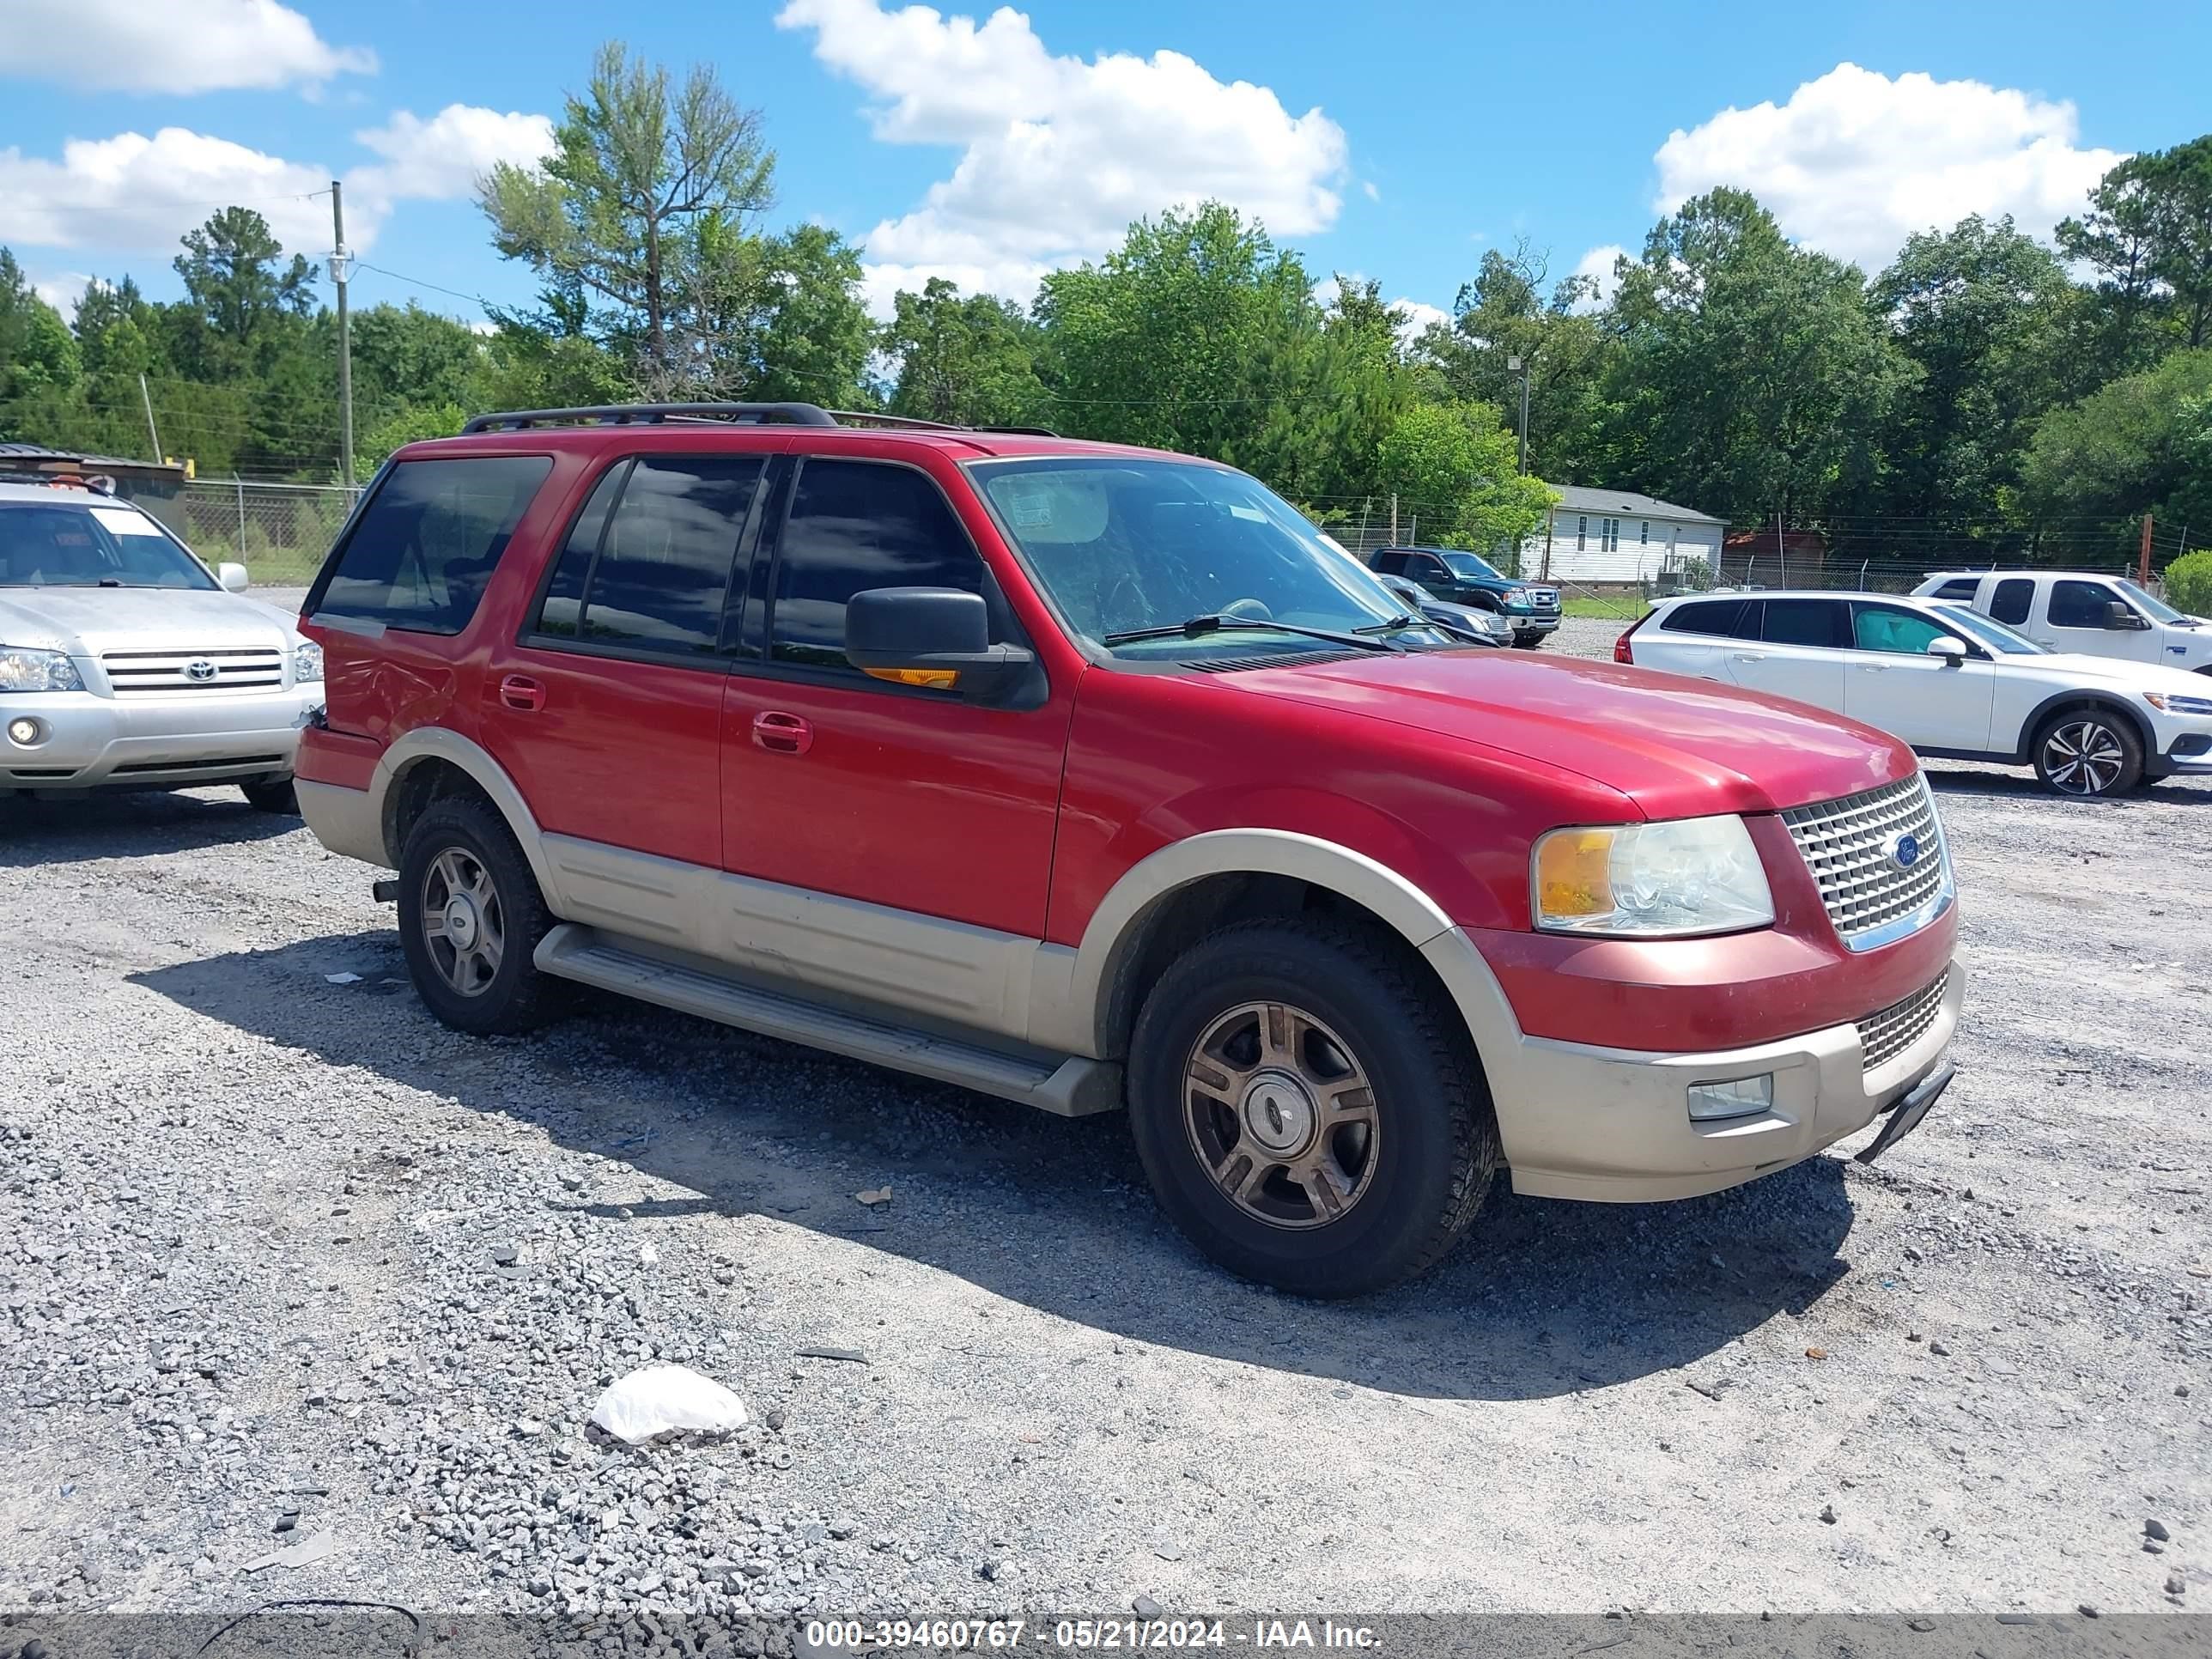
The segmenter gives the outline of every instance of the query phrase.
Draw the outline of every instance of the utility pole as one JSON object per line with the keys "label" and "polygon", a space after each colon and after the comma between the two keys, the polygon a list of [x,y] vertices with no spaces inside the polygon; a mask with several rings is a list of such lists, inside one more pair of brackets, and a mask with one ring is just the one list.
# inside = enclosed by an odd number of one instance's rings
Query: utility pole
{"label": "utility pole", "polygon": [[344,240],[341,183],[334,179],[331,187],[333,214],[334,248],[328,262],[336,291],[336,313],[338,347],[337,380],[341,434],[341,483],[349,490],[354,483],[354,443],[348,296],[348,252]]}
{"label": "utility pole", "polygon": [[2147,589],[2150,580],[2150,563],[2154,525],[2154,517],[2147,512],[2142,517],[2139,556],[2138,583]]}
{"label": "utility pole", "polygon": [[1509,373],[1519,373],[1522,381],[1519,424],[1518,471],[1522,476],[1527,474],[1528,427],[1529,400],[1530,361],[1516,355],[1508,356]]}
{"label": "utility pole", "polygon": [[160,465],[165,459],[159,438],[146,375],[142,372],[138,374],[153,451],[151,459]]}

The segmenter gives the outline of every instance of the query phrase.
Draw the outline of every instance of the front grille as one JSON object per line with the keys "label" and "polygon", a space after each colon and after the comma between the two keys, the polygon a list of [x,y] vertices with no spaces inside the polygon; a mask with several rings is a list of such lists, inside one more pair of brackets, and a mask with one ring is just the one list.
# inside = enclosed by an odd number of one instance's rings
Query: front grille
{"label": "front grille", "polygon": [[1929,985],[1898,1003],[1858,1021],[1856,1027],[1863,1050],[1863,1070],[1870,1073],[1908,1049],[1929,1030],[1939,1016],[1950,975],[1948,970]]}
{"label": "front grille", "polygon": [[1532,589],[1528,591],[1528,601],[1536,608],[1545,610],[1555,610],[1559,608],[1559,599],[1557,591],[1546,589]]}
{"label": "front grille", "polygon": [[[1895,925],[1913,917],[1936,899],[1947,883],[1941,830],[1924,776],[1917,772],[1910,779],[1838,799],[1787,811],[1781,815],[1815,880],[1826,911],[1844,942],[1853,949],[1867,949],[1898,936]],[[1918,855],[1907,866],[1897,858],[1906,836],[1917,843]]]}
{"label": "front grille", "polygon": [[106,653],[100,660],[116,694],[194,692],[278,687],[283,684],[283,653],[274,647],[234,647],[204,650],[180,649]]}

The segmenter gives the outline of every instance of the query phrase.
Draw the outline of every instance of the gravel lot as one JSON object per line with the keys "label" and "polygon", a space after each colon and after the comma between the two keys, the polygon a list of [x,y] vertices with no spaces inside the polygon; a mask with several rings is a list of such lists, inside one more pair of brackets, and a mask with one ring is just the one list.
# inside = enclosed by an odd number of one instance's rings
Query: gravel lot
{"label": "gravel lot", "polygon": [[[53,805],[0,801],[0,1273],[9,1316],[0,1381],[0,1608],[241,1608],[273,1596],[370,1595],[427,1609],[656,1607],[714,1612],[1185,1609],[2161,1611],[2212,1600],[2212,1232],[2206,1216],[2212,1087],[2212,786],[2185,782],[2102,807],[2056,801],[2022,775],[1938,763],[1937,786],[1960,866],[1972,987],[1958,1081],[1927,1124],[1872,1170],[1827,1156],[1735,1192],[1677,1206],[1600,1208],[1498,1196],[1443,1272],[1356,1306],[1308,1306],[1233,1282],[1197,1260],[1152,1209],[1119,1119],[1066,1121],[612,1000],[529,1040],[472,1042],[436,1026],[406,988],[390,910],[369,901],[367,872],[219,791]],[[743,1396],[754,1421],[729,1441],[628,1451],[591,1441],[582,1424],[604,1382],[657,1357],[706,1370]],[[1548,649],[1608,650],[1617,625],[1573,621]],[[264,1553],[327,1533],[325,1559],[248,1571]]]}

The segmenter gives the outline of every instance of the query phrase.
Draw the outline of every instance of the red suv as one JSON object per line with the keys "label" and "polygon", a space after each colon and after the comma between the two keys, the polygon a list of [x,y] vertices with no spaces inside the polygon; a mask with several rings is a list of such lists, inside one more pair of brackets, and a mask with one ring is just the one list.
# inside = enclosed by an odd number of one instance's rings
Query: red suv
{"label": "red suv", "polygon": [[327,725],[306,733],[296,765],[301,808],[326,848],[386,867],[415,985],[439,1018],[471,1032],[516,1031],[548,1015],[573,983],[624,994],[1072,1115],[1123,1107],[1160,1203],[1203,1251],[1237,1272],[1306,1294],[1353,1294],[1421,1271],[1463,1232],[1499,1169],[1522,1193],[1636,1201],[1713,1192],[1797,1161],[1888,1115],[1867,1157],[1914,1126],[1943,1088],[1961,991],[1951,866],[1928,787],[1904,744],[1805,706],[1624,666],[1465,648],[1407,613],[1377,580],[1252,477],[1206,460],[1030,433],[953,428],[784,405],[641,406],[483,416],[459,436],[398,450],[341,534],[305,605],[305,631],[325,647]]}

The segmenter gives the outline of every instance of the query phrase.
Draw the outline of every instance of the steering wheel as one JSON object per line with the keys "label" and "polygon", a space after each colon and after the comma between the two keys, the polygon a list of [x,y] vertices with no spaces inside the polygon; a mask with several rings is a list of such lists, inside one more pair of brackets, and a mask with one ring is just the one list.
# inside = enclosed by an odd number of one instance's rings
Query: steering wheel
{"label": "steering wheel", "polygon": [[1255,598],[1241,598],[1220,607],[1216,614],[1226,618],[1265,622],[1273,620],[1273,612],[1265,603]]}

